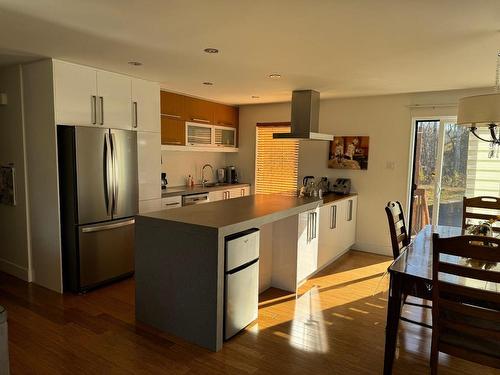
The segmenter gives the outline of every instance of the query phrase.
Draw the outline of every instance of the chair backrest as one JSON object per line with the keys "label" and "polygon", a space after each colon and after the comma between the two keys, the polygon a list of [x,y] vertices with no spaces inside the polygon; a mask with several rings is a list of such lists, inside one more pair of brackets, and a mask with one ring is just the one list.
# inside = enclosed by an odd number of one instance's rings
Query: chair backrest
{"label": "chair backrest", "polygon": [[[500,259],[500,239],[491,237],[477,236],[462,236],[447,238],[439,238],[439,234],[433,234],[433,343],[436,339],[437,350],[472,361],[495,367],[500,367],[500,351],[496,352],[500,345],[500,290],[493,291],[466,283],[456,282],[462,278],[474,279],[485,286],[489,283],[500,283],[500,272],[495,271],[486,265],[496,266]],[[451,261],[449,255],[461,257],[468,260],[463,266]],[[475,348],[476,343],[483,343],[483,347],[495,351],[494,353]],[[460,338],[451,340],[451,336]]]}
{"label": "chair backrest", "polygon": [[[471,225],[471,220],[477,223],[480,221],[485,221],[499,217],[500,213],[500,198],[487,196],[481,196],[470,198],[463,197],[463,209],[462,228],[466,228]],[[500,227],[497,225],[492,227],[494,231],[500,232]]]}
{"label": "chair backrest", "polygon": [[385,208],[388,220],[389,227],[391,239],[391,243],[393,252],[394,260],[399,256],[401,249],[409,244],[409,238],[406,227],[405,222],[403,210],[401,205],[399,201],[390,201]]}

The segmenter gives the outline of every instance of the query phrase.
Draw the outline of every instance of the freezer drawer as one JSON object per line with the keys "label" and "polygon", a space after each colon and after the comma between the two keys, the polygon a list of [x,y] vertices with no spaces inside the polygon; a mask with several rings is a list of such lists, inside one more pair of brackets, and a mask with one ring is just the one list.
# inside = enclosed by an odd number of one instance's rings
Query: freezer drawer
{"label": "freezer drawer", "polygon": [[259,231],[256,229],[252,229],[227,238],[226,239],[226,265],[225,270],[226,272],[249,262],[259,257]]}
{"label": "freezer drawer", "polygon": [[79,229],[78,249],[79,253],[79,289],[84,290],[100,284],[132,273],[134,269],[134,219],[127,219],[119,221],[112,221],[95,225],[81,226]]}
{"label": "freezer drawer", "polygon": [[227,273],[225,279],[225,313],[224,336],[226,340],[233,336],[253,321],[258,318],[258,291],[259,269],[259,262],[257,258],[253,263],[244,268],[232,273]]}

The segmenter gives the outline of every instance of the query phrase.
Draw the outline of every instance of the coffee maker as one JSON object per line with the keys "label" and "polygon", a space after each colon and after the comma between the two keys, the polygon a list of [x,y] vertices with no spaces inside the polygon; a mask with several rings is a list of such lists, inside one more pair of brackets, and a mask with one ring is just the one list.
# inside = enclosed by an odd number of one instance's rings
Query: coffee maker
{"label": "coffee maker", "polygon": [[226,169],[226,183],[233,184],[238,183],[238,178],[237,174],[236,167],[232,166],[227,166]]}

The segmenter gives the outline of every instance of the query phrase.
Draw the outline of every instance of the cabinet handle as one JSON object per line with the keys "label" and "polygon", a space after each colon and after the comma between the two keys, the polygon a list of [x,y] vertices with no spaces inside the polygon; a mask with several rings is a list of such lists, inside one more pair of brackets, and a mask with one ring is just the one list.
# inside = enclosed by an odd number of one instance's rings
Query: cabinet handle
{"label": "cabinet handle", "polygon": [[330,230],[331,229],[335,229],[336,227],[337,210],[337,206],[336,205],[332,205],[331,216]]}
{"label": "cabinet handle", "polygon": [[133,123],[133,127],[136,128],[138,127],[138,106],[137,101],[134,101],[133,104],[133,112],[134,116]]}
{"label": "cabinet handle", "polygon": [[99,96],[100,102],[100,125],[104,125],[104,111],[103,107],[104,105],[104,101],[103,96]]}
{"label": "cabinet handle", "polygon": [[202,122],[206,123],[210,123],[210,120],[203,119],[197,118],[191,118],[192,121]]}
{"label": "cabinet handle", "polygon": [[97,97],[94,95],[92,95],[91,98],[91,121],[94,126],[97,122],[96,105],[97,107]]}
{"label": "cabinet handle", "polygon": [[217,124],[219,125],[232,127],[233,125],[232,123],[222,122],[223,121],[218,121]]}
{"label": "cabinet handle", "polygon": [[176,202],[172,203],[166,203],[165,206],[176,206],[181,204],[177,202]]}
{"label": "cabinet handle", "polygon": [[312,239],[315,239],[317,236],[317,213],[315,212],[312,213],[313,217],[313,228]]}
{"label": "cabinet handle", "polygon": [[161,116],[173,118],[178,119],[182,118],[181,117],[180,115],[166,114],[161,114]]}
{"label": "cabinet handle", "polygon": [[241,191],[241,196],[245,196],[245,189],[242,188]]}
{"label": "cabinet handle", "polygon": [[352,221],[352,216],[353,202],[354,201],[350,200],[348,202],[349,207],[347,221]]}

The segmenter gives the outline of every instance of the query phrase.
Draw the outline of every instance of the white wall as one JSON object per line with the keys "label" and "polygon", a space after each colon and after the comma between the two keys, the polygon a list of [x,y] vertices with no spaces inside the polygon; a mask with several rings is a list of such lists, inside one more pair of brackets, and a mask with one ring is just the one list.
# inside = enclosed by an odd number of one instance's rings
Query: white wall
{"label": "white wall", "polygon": [[[367,171],[351,171],[327,169],[328,142],[301,141],[299,156],[299,182],[304,175],[325,176],[330,178],[347,177],[352,179],[353,190],[359,193],[356,249],[390,255],[390,243],[384,207],[389,200],[399,200],[406,206],[408,181],[412,123],[412,118],[443,115],[456,115],[456,106],[430,108],[427,104],[456,104],[460,97],[482,92],[485,90],[464,90],[354,98],[321,100],[320,113],[320,131],[336,135],[361,135],[370,137],[369,162]],[[290,121],[290,103],[275,104],[240,106],[240,153],[229,157],[232,163],[239,165],[243,178],[255,183],[255,125],[259,122]],[[410,108],[416,104],[424,105],[419,108]]]}
{"label": "white wall", "polygon": [[0,69],[0,92],[7,94],[9,104],[0,106],[0,165],[13,164],[15,168],[16,178],[16,206],[9,206],[0,204],[0,270],[9,273],[26,281],[30,281],[29,268],[29,246],[25,171],[24,148],[24,130],[22,110],[21,73],[19,65]]}
{"label": "white wall", "polygon": [[168,185],[169,187],[186,185],[187,176],[191,174],[194,178],[196,184],[201,183],[201,171],[204,164],[211,164],[214,170],[214,175],[209,179],[210,168],[205,170],[207,180],[216,181],[216,169],[224,167],[228,165],[225,153],[212,152],[180,151],[162,151],[162,172],[167,173]]}

